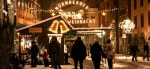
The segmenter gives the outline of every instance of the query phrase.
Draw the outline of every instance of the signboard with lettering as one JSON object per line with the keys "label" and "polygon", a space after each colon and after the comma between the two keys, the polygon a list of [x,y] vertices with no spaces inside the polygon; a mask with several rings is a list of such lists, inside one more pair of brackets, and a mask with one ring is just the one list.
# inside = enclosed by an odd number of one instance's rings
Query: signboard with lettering
{"label": "signboard with lettering", "polygon": [[29,32],[32,33],[42,33],[42,28],[37,27],[35,28],[29,28]]}
{"label": "signboard with lettering", "polygon": [[[98,8],[89,8],[88,4],[87,6],[86,3],[74,0],[73,1],[71,0],[67,0],[69,1],[64,1],[60,3],[57,4],[54,8],[55,10],[51,10],[50,11],[52,14],[53,16],[54,12],[56,9],[58,13],[59,14],[66,19],[66,21],[72,25],[73,27],[77,28],[81,28],[94,27],[98,27],[99,25],[98,26],[99,20],[99,15],[98,17],[99,13]],[[71,6],[69,5],[76,5],[82,9],[76,9],[75,11],[73,10],[68,10],[62,8],[66,6],[67,6]],[[68,7],[70,8],[72,7]]]}

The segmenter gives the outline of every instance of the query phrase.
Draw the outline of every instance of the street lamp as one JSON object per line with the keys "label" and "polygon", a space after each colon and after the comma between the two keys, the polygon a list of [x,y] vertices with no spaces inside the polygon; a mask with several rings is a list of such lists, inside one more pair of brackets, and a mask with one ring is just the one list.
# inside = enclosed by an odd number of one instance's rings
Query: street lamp
{"label": "street lamp", "polygon": [[120,22],[119,27],[123,30],[122,33],[122,37],[124,40],[125,53],[126,55],[127,53],[127,48],[125,44],[126,34],[128,34],[132,33],[133,28],[134,30],[135,25],[130,19],[126,19],[124,20],[122,21],[124,22]]}

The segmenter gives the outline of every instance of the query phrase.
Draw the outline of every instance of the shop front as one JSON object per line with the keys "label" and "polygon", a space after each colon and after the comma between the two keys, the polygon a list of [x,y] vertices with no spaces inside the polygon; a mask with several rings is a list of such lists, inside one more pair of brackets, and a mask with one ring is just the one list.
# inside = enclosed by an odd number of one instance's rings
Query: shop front
{"label": "shop front", "polygon": [[[43,50],[47,49],[48,50],[49,45],[50,41],[53,36],[56,36],[58,41],[61,44],[60,57],[61,55],[60,60],[60,64],[64,64],[64,56],[63,58],[64,54],[64,34],[71,30],[71,28],[60,15],[58,15],[53,17],[52,17],[45,20],[39,22],[32,25],[27,26],[16,30],[18,34],[19,42],[19,59],[22,60],[26,60],[30,58],[30,57],[31,41],[35,41],[38,46],[38,47],[40,50],[39,55],[43,52]],[[37,57],[39,57],[39,61],[43,60],[42,59],[40,56]],[[40,63],[41,65],[41,62]]]}

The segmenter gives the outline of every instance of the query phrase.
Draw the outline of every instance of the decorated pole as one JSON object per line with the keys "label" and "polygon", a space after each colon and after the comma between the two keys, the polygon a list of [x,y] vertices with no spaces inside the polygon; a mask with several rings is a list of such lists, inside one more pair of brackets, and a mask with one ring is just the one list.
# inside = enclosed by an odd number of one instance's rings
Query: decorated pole
{"label": "decorated pole", "polygon": [[126,19],[124,20],[122,21],[124,22],[120,22],[119,26],[122,30],[122,37],[124,40],[124,52],[126,56],[127,54],[127,46],[125,41],[127,41],[125,39],[127,38],[126,34],[128,34],[132,33],[133,28],[134,30],[135,25],[130,19]]}

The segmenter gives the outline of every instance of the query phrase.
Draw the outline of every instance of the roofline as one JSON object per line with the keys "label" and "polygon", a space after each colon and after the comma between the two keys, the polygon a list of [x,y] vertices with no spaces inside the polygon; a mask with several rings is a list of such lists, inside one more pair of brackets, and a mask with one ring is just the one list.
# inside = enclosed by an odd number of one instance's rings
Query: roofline
{"label": "roofline", "polygon": [[70,26],[72,30],[73,29],[75,28],[70,24],[69,24],[65,18],[61,16],[62,18],[65,22],[65,23],[69,25],[69,28]]}
{"label": "roofline", "polygon": [[[41,24],[45,22],[53,19],[59,17],[61,17],[61,15],[57,15],[57,16],[52,17],[41,21],[33,24],[31,25],[26,26],[18,29],[16,30],[17,32],[21,30],[29,28],[36,25]],[[63,19],[64,19],[64,18],[63,17]]]}
{"label": "roofline", "polygon": [[55,18],[60,17],[64,20],[67,25],[69,25],[69,27],[73,30],[113,30],[114,28],[109,27],[95,28],[75,28],[70,24],[69,24],[65,18],[60,15],[58,15],[53,17],[52,17],[41,21],[33,24],[31,25],[26,26],[18,29],[16,30],[17,32],[21,30],[29,28],[36,25],[41,24],[47,21],[51,20]]}
{"label": "roofline", "polygon": [[114,28],[108,27],[102,27],[98,28],[73,28],[73,30],[114,30]]}

